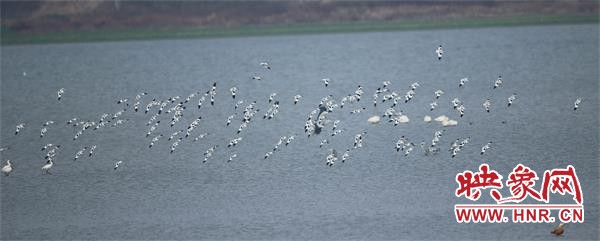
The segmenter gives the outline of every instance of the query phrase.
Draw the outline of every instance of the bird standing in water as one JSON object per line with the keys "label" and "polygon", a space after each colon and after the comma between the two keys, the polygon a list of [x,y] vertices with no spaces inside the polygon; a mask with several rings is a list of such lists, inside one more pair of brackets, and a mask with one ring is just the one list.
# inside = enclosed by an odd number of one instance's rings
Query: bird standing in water
{"label": "bird standing in water", "polygon": [[557,236],[561,236],[564,232],[564,223],[561,223],[551,231],[551,233]]}

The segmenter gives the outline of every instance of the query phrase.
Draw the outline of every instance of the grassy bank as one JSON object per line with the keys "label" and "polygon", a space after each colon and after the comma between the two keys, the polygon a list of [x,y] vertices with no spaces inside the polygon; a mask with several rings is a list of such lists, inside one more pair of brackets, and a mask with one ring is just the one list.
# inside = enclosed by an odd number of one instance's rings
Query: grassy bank
{"label": "grassy bank", "polygon": [[124,29],[89,31],[46,33],[20,33],[12,32],[8,29],[2,29],[1,38],[1,45],[38,44],[80,42],[137,40],[160,39],[207,38],[282,35],[356,32],[391,31],[452,28],[466,28],[510,26],[556,24],[599,23],[599,16],[584,16],[561,15],[557,16],[523,16],[438,20],[411,20],[395,22],[368,22],[324,24],[275,25],[265,26],[254,26],[223,28],[181,28],[159,29]]}

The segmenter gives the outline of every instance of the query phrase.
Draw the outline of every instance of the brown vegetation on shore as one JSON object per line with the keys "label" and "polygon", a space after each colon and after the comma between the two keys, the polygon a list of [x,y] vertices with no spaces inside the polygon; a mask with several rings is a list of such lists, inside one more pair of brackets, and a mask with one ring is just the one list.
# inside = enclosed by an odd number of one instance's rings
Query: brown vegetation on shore
{"label": "brown vegetation on shore", "polygon": [[598,15],[598,1],[488,1],[432,2],[426,1],[404,2],[387,2],[373,1],[367,2],[311,1],[238,1],[216,2],[192,1],[114,1],[4,1],[0,2],[2,14],[2,28],[12,32],[33,33],[87,30],[141,28],[198,27],[216,27],[220,26],[231,27],[254,25],[332,23],[359,21],[396,21],[422,19],[435,20],[482,17],[536,15]]}

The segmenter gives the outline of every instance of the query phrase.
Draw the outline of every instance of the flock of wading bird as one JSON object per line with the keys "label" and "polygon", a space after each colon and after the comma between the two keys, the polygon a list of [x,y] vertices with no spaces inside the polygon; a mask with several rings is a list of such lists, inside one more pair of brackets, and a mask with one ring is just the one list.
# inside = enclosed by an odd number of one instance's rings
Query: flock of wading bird
{"label": "flock of wading bird", "polygon": [[[185,110],[193,109],[188,107],[196,97],[199,112],[207,100],[214,106],[217,90],[216,81],[209,91],[192,93],[185,100],[176,95],[165,100],[150,99],[145,91],[138,94],[132,99],[123,98],[116,101],[120,109],[113,114],[104,113],[95,121],[83,121],[77,118],[65,120],[66,127],[74,128],[73,142],[77,140],[81,135],[104,128],[122,126],[128,119],[125,115],[141,112],[150,117],[146,123],[148,130],[145,135],[148,140],[148,148],[152,148],[164,138],[170,143],[170,153],[175,152],[179,144],[186,139],[194,142],[207,137],[210,133],[193,134],[202,121],[201,115],[183,128],[173,132],[167,137],[156,133],[163,119],[169,120],[168,124],[171,129],[182,119]],[[308,137],[319,135],[326,127],[331,131],[320,141],[319,148],[327,145],[329,141],[344,130],[339,128],[340,120],[330,120],[327,115],[336,110],[342,110],[344,106],[360,102],[365,93],[363,87],[359,85],[355,91],[337,101],[331,95],[323,97],[317,107],[309,113],[304,126],[304,131]],[[374,107],[385,104],[389,105],[382,115],[374,115],[366,120],[372,124],[378,124],[383,118],[387,118],[388,122],[397,125],[409,122],[409,117],[394,108],[403,102],[408,104],[416,95],[416,91],[421,85],[417,82],[412,83],[404,95],[389,89],[391,81],[383,81],[382,85],[373,92],[372,101]],[[237,88],[232,86],[229,90],[235,112],[226,119],[225,127],[229,127],[237,116],[241,116],[238,129],[235,136],[224,146],[231,150],[227,163],[232,161],[239,156],[233,148],[243,140],[243,133],[260,110],[256,101],[248,102],[236,100]],[[354,143],[340,155],[336,149],[329,149],[329,153],[325,158],[325,165],[332,167],[340,158],[342,163],[350,158],[352,152],[362,147],[366,132],[362,131],[354,135]],[[45,162],[41,167],[43,174],[50,174],[56,155],[60,149],[61,144],[49,143],[41,147],[41,151],[46,151]],[[440,152],[440,140],[445,130],[434,131],[433,138],[430,142],[421,141],[419,145],[421,151],[426,155],[433,155]],[[268,96],[268,107],[262,118],[268,120],[275,118],[279,112],[279,101],[275,92]],[[407,137],[401,136],[397,141],[393,149],[397,152],[402,151],[406,157],[418,147]],[[456,157],[469,142],[470,137],[455,139],[447,149],[452,158]],[[281,137],[270,151],[265,152],[264,159],[269,158],[278,150],[293,142],[295,135]],[[426,115],[423,120],[427,122],[436,121],[445,127],[458,125],[458,121],[443,115],[433,118]],[[93,158],[97,145],[83,147],[74,154],[72,160],[76,161],[83,156]],[[450,102],[451,106],[461,117],[465,114],[466,108],[459,98],[453,98]],[[51,120],[42,123],[39,135],[42,139],[53,125],[58,127],[58,122]],[[438,89],[433,94],[433,101],[428,105],[431,112],[438,107],[438,101],[445,91]],[[216,144],[205,150],[203,164],[210,159],[220,145]],[[6,163],[0,171],[8,177],[15,169],[11,161],[6,159]],[[19,137],[30,124],[23,122],[17,124],[14,135]],[[490,87],[494,89],[501,88],[503,84],[502,75],[490,83]],[[493,106],[489,98],[482,101],[482,111],[490,112]],[[506,107],[510,107],[519,98],[515,93],[507,97]],[[490,140],[481,147],[479,154],[483,155],[493,146]],[[556,235],[561,235],[564,231],[564,224],[560,224],[551,232]],[[444,52],[441,45],[434,51],[439,61],[443,58]],[[61,101],[66,93],[65,87],[57,90],[57,101]],[[271,64],[262,61],[257,67],[271,71]],[[458,88],[462,88],[469,82],[469,78],[463,78],[458,81]],[[577,111],[583,99],[577,97],[572,110]],[[302,95],[297,94],[290,100],[295,105],[300,102]],[[363,107],[351,110],[349,114],[359,114],[367,108]],[[329,87],[331,81],[328,77],[321,80],[325,88]],[[123,164],[123,160],[115,160],[114,167],[115,171]],[[10,147],[0,147],[0,152],[10,151]],[[260,81],[262,77],[257,75],[249,79]]]}

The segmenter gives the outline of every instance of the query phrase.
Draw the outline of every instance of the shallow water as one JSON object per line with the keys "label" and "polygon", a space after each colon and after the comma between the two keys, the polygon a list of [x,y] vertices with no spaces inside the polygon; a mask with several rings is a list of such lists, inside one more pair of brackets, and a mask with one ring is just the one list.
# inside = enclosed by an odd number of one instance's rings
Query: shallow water
{"label": "shallow water", "polygon": [[[455,219],[453,205],[475,203],[455,194],[457,173],[467,170],[475,171],[482,162],[506,177],[519,162],[529,166],[541,176],[544,171],[574,165],[582,186],[586,216],[584,224],[568,224],[564,239],[599,239],[599,136],[599,52],[598,24],[477,29],[441,30],[245,38],[117,42],[16,46],[2,47],[0,146],[11,148],[1,153],[2,160],[11,159],[15,167],[13,175],[1,179],[1,239],[374,239],[523,240],[555,239],[548,233],[555,224],[458,224]],[[164,99],[177,95],[186,98],[190,93],[207,91],[217,81],[218,93],[213,107],[207,101],[199,111],[196,106],[198,96],[191,101],[181,122],[171,128],[167,125],[171,115],[161,115],[162,122],[156,133],[169,134],[184,128],[200,115],[203,119],[190,138],[184,139],[173,154],[169,154],[171,144],[165,136],[150,150],[145,135],[150,114],[128,111],[122,117],[129,119],[124,125],[86,132],[76,141],[71,140],[77,130],[64,124],[70,118],[97,121],[102,113],[114,113],[122,108],[116,101],[146,91],[141,110],[151,98]],[[402,134],[416,143],[430,141],[435,130],[443,129],[440,125],[421,122],[425,114],[435,116],[445,114],[460,121],[458,126],[447,128],[440,144],[445,150],[455,138],[471,137],[471,141],[454,160],[447,152],[425,157],[419,149],[407,156],[394,151],[395,143]],[[353,92],[359,84],[366,90],[362,101],[331,112],[330,119],[339,119],[343,134],[330,138],[331,123],[321,135],[307,138],[302,129],[309,112],[316,108],[321,98],[331,94],[337,100]],[[413,101],[396,107],[412,119],[409,124],[394,126],[385,122],[371,126],[365,119],[385,110],[389,102],[372,107],[372,93],[385,79],[392,82],[389,88],[403,95],[415,80],[421,84]],[[234,85],[239,89],[236,100],[255,101],[261,110],[241,135],[244,139],[234,148],[225,147],[230,139],[235,138],[241,115],[228,91]],[[353,145],[354,135],[366,130],[363,148],[352,152],[351,160],[327,168],[324,161],[330,147],[342,152]],[[45,152],[39,150],[46,143],[61,144],[51,175],[41,175]],[[280,113],[272,120],[262,120],[269,94],[275,92],[281,104]],[[281,137],[296,134],[296,140],[266,160],[262,158]],[[72,158],[83,146],[98,145],[94,158]],[[458,96],[468,109],[461,119],[449,103]],[[445,90],[436,110],[428,111],[435,89]],[[446,51],[443,61],[436,60],[433,51],[440,42]],[[551,195],[551,203],[572,203],[571,196]],[[56,120],[44,138],[39,137],[42,122]],[[202,163],[204,152],[213,145],[219,145],[208,163]],[[481,104],[488,97],[493,102],[492,113],[485,113]],[[487,141],[493,141],[493,147],[482,157],[478,152]],[[493,91],[492,84],[500,73],[505,85]],[[19,136],[14,135],[15,126],[22,121],[28,125]],[[514,106],[506,108],[506,97],[518,93]],[[194,143],[190,139],[204,131],[211,134]],[[578,96],[584,100],[576,113],[572,104]],[[493,203],[486,190],[478,203]],[[458,89],[458,79],[469,76],[470,82]],[[56,90],[66,88],[62,101],[56,101]],[[271,72],[257,65],[266,60],[273,66]],[[225,126],[226,117],[238,113],[230,127]],[[291,102],[295,94],[304,95],[297,106]],[[364,113],[349,115],[349,111],[366,106]],[[330,139],[329,146],[318,148],[322,138]],[[331,78],[330,87],[324,88],[321,78]],[[112,169],[117,159],[124,162],[116,172]],[[237,160],[226,162],[231,153],[238,153]],[[261,82],[249,79],[253,75],[263,76]]]}

